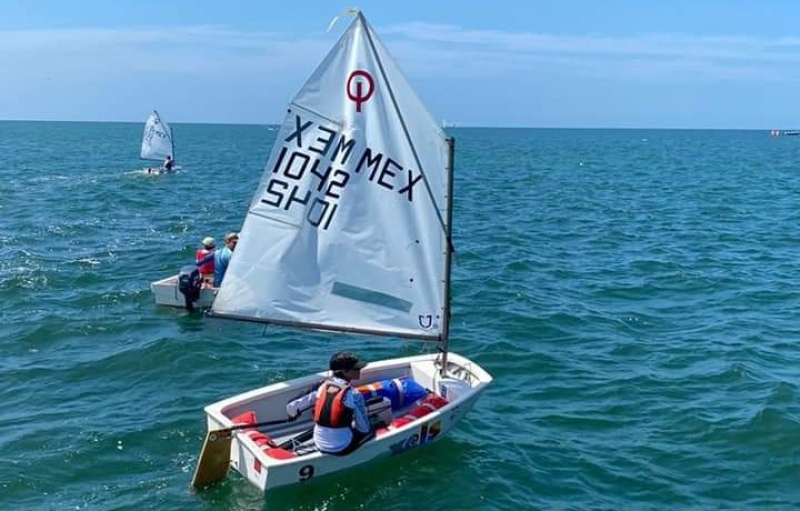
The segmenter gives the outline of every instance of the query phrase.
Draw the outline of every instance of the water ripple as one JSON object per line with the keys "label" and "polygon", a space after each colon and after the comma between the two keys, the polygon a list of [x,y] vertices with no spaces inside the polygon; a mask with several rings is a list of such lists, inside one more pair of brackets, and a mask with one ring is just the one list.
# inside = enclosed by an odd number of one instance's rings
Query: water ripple
{"label": "water ripple", "polygon": [[241,390],[322,369],[331,351],[347,346],[375,359],[421,352],[419,344],[261,328],[154,307],[148,285],[191,260],[200,238],[238,229],[275,133],[258,126],[177,125],[182,173],[143,177],[138,157],[139,124],[2,123],[0,146],[0,291],[3,295],[0,376],[5,406],[0,415],[0,446],[6,462],[0,472],[0,494],[6,509],[407,509],[416,505],[431,509],[795,509],[799,504],[800,391],[796,277],[800,272],[800,253],[796,241],[798,179],[794,141],[753,132],[457,129],[452,348],[485,366],[496,379],[468,418],[448,436],[425,449],[264,497],[235,475],[209,492],[195,494],[187,489],[205,429],[202,407]]}

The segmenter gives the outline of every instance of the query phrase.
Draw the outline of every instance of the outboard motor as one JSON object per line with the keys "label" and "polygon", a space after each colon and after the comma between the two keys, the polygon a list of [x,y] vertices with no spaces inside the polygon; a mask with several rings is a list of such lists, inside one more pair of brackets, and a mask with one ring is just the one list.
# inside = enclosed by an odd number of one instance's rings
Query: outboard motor
{"label": "outboard motor", "polygon": [[202,282],[198,268],[194,265],[188,265],[181,268],[178,277],[178,290],[184,295],[185,303],[185,308],[190,312],[194,312],[194,303],[199,299]]}

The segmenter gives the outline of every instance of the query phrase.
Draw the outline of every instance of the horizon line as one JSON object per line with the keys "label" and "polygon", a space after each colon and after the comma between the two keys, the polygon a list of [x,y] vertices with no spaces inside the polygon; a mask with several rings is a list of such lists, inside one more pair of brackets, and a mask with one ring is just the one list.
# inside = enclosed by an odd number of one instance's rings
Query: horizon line
{"label": "horizon line", "polygon": [[[762,127],[754,128],[724,127],[651,127],[639,126],[635,127],[595,126],[546,126],[524,125],[472,125],[460,123],[456,126],[449,126],[444,130],[457,129],[526,129],[561,130],[673,130],[698,131],[797,131],[797,128],[766,128]],[[144,124],[144,121],[104,120],[74,120],[52,119],[0,119],[0,122],[60,123],[128,124]],[[264,126],[271,127],[280,126],[282,122],[231,122],[209,121],[169,121],[169,125],[220,125],[243,126]]]}

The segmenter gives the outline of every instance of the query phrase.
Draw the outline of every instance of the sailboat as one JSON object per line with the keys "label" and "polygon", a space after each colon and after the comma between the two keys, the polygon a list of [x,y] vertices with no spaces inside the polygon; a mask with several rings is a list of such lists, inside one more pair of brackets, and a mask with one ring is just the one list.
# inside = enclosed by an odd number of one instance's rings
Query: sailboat
{"label": "sailboat", "polygon": [[[155,170],[160,173],[169,171],[160,166],[169,155],[175,162],[175,152],[173,135],[172,130],[168,124],[161,118],[157,110],[153,110],[145,124],[142,141],[140,156],[141,159],[150,160],[157,160],[160,164],[154,168],[149,166],[147,170]],[[174,166],[170,170],[178,170]]]}
{"label": "sailboat", "polygon": [[[437,352],[369,362],[352,385],[367,398],[370,409],[384,419],[375,436],[346,457],[321,453],[310,438],[313,425],[311,410],[290,421],[286,409],[288,401],[314,390],[330,373],[324,371],[251,390],[205,406],[207,432],[192,482],[194,488],[204,488],[224,478],[231,467],[262,491],[314,479],[383,457],[398,455],[439,440],[466,415],[493,379],[490,374],[469,358],[449,351],[453,144],[421,102],[360,10],[351,12],[356,17],[334,47],[289,104],[288,111],[241,229],[239,243],[209,313],[211,317],[269,324],[340,334],[358,334],[423,341],[435,344]],[[341,349],[352,349],[353,335],[339,335]],[[412,396],[405,384],[424,391]]]}

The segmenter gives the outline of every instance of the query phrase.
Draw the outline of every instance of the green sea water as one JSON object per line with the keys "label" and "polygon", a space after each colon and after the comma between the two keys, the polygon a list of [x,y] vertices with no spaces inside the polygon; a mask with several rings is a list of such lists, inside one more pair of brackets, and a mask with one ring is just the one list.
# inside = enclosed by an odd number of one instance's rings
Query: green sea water
{"label": "green sea water", "polygon": [[464,421],[443,440],[390,459],[264,495],[234,473],[211,490],[197,494],[188,488],[205,432],[204,405],[264,384],[324,369],[331,351],[351,348],[371,360],[417,353],[425,347],[409,341],[326,335],[205,318],[155,305],[148,284],[191,262],[201,239],[239,229],[276,133],[265,126],[174,124],[178,174],[145,176],[138,155],[142,125],[121,123],[0,122],[0,510],[408,510],[541,510],[800,509],[800,313],[800,207],[800,140],[751,131],[452,129],[456,142],[452,349],[477,361],[496,379]]}

